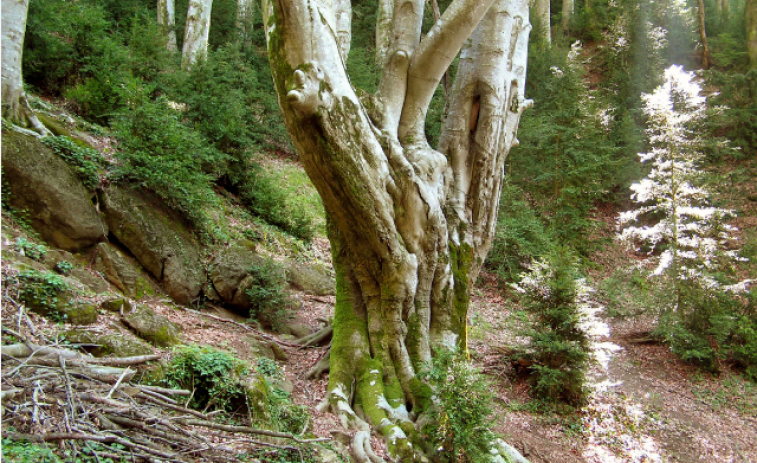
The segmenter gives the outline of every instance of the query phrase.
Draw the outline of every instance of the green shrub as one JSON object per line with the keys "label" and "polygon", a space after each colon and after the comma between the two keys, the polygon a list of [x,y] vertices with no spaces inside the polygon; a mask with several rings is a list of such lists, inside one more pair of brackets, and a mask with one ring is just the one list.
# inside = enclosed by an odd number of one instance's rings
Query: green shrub
{"label": "green shrub", "polygon": [[114,124],[119,143],[118,159],[122,162],[116,171],[115,179],[124,179],[148,188],[164,199],[169,206],[181,213],[193,224],[202,235],[212,236],[216,223],[207,213],[207,208],[218,207],[218,199],[213,190],[213,182],[218,176],[217,168],[228,158],[208,143],[200,134],[181,123],[178,112],[168,106],[165,100],[150,101],[137,95],[134,106],[119,116]]}
{"label": "green shrub", "polygon": [[18,237],[13,244],[13,247],[20,253],[24,254],[25,256],[38,261],[42,259],[46,254],[48,249],[47,246],[33,243],[22,237]]}
{"label": "green shrub", "polygon": [[70,138],[63,136],[46,137],[41,141],[50,148],[74,168],[85,187],[90,190],[94,190],[100,185],[100,169],[104,164],[104,160],[101,154],[96,149],[85,146],[80,142],[78,143]]}
{"label": "green shrub", "polygon": [[167,386],[177,388],[184,388],[195,391],[190,404],[194,408],[201,410],[213,409],[233,412],[246,405],[246,390],[241,380],[249,373],[249,368],[244,362],[225,352],[208,347],[189,346],[180,348],[176,350],[162,381]]}
{"label": "green shrub", "polygon": [[545,260],[534,263],[531,274],[523,276],[519,284],[513,286],[524,295],[524,302],[534,318],[534,327],[525,330],[522,334],[531,338],[528,347],[516,355],[531,362],[530,370],[534,396],[550,400],[563,400],[574,405],[582,404],[586,399],[585,375],[590,359],[592,310],[588,297],[590,290],[578,273],[577,260],[573,252],[564,247],[559,247],[550,253]]}
{"label": "green shrub", "polygon": [[61,461],[49,448],[44,445],[15,440],[8,438],[2,438],[2,455],[4,461],[19,463],[60,463]]}
{"label": "green shrub", "polygon": [[67,261],[63,260],[56,264],[55,269],[58,272],[65,275],[69,273],[73,268],[73,264]]}
{"label": "green shrub", "polygon": [[292,301],[286,289],[287,284],[285,272],[281,266],[271,259],[266,259],[258,263],[253,264],[250,268],[250,275],[252,279],[252,285],[245,291],[251,303],[250,317],[267,323],[277,330],[281,328],[292,315]]}
{"label": "green shrub", "polygon": [[[199,63],[190,70],[177,72],[169,82],[168,93],[171,99],[184,104],[186,108],[182,113],[182,119],[200,133],[220,150],[226,152],[241,152],[253,144],[263,147],[288,149],[288,137],[271,82],[268,64],[255,55],[245,56],[238,43],[230,43],[213,52],[209,52],[206,60]],[[239,153],[238,162],[242,163],[242,169],[247,159]]]}
{"label": "green shrub", "polygon": [[673,352],[680,356],[683,361],[694,364],[710,372],[720,373],[724,362],[732,362],[744,370],[746,378],[757,382],[757,313],[754,302],[756,294],[752,293],[741,297],[721,290],[705,289],[693,283],[682,287],[682,305],[678,307],[678,312],[660,318],[655,334],[669,343]]}
{"label": "green shrub", "polygon": [[249,166],[239,185],[240,199],[251,211],[262,218],[267,222],[298,238],[308,241],[314,236],[316,228],[314,223],[315,219],[309,209],[319,209],[318,213],[322,215],[322,206],[319,198],[314,199],[318,204],[304,204],[298,201],[298,192],[291,190],[287,191],[287,187],[281,182],[281,175],[265,171],[259,164],[254,163]]}
{"label": "green shrub", "polygon": [[546,253],[550,245],[549,238],[541,222],[534,209],[528,202],[522,189],[514,185],[509,181],[505,181],[502,188],[498,221],[492,248],[487,256],[486,267],[492,270],[504,281],[515,281],[522,272],[532,260]]}
{"label": "green shrub", "polygon": [[487,381],[479,371],[459,355],[450,351],[438,352],[432,364],[418,375],[431,386],[439,400],[438,406],[432,409],[431,423],[421,431],[429,441],[429,447],[435,451],[435,461],[447,463],[480,463],[492,461],[491,449],[496,438],[491,429],[491,420],[493,412],[493,395]]}

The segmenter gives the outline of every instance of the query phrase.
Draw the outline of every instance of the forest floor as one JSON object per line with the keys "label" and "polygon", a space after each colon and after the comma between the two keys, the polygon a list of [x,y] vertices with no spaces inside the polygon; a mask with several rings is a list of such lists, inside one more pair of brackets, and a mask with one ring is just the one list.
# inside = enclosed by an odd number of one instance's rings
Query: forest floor
{"label": "forest floor", "polygon": [[471,355],[488,373],[497,389],[498,410],[495,430],[534,463],[707,462],[747,463],[757,461],[757,385],[747,382],[724,366],[720,377],[715,377],[682,362],[666,345],[651,341],[647,336],[652,327],[650,321],[607,319],[611,336],[600,341],[607,357],[596,365],[590,376],[592,393],[587,404],[578,410],[556,411],[528,397],[528,385],[524,378],[513,375],[512,366],[502,361],[497,346],[513,345],[517,339],[503,337],[503,333],[510,333],[519,315],[512,304],[505,304],[493,279],[481,278],[474,301]]}
{"label": "forest floor", "polygon": [[[494,430],[517,448],[534,463],[695,462],[724,462],[745,463],[757,461],[757,386],[747,383],[724,367],[725,372],[717,379],[683,363],[664,345],[648,342],[644,338],[650,327],[648,322],[609,320],[611,337],[601,340],[611,356],[604,367],[599,364],[591,376],[594,391],[587,405],[578,410],[556,412],[529,398],[526,380],[513,375],[511,363],[505,361],[498,348],[519,342],[512,335],[519,319],[517,304],[504,297],[493,276],[484,274],[474,292],[470,323],[470,356],[492,382],[495,397]],[[246,340],[251,333],[238,325],[182,310],[164,300],[156,299],[148,304],[158,313],[182,325],[184,342],[213,346],[233,353],[242,359],[254,362],[255,354]],[[325,348],[299,349],[283,345],[289,360],[280,364],[280,369],[293,384],[292,400],[310,408],[312,430],[318,437],[329,437],[329,430],[340,428],[334,416],[314,410],[326,392],[327,374],[316,380],[305,380],[305,372],[326,353]],[[333,317],[334,297],[314,297],[300,292],[294,296],[301,303],[295,321],[319,329],[319,319]],[[40,332],[49,336],[68,327],[29,313]],[[125,331],[114,315],[102,317],[98,324],[89,328],[100,331]],[[208,308],[207,312],[217,317],[234,319],[234,315],[222,309]],[[374,439],[374,447],[380,455],[384,446],[380,439]],[[13,310],[3,310],[3,325],[11,318]]]}

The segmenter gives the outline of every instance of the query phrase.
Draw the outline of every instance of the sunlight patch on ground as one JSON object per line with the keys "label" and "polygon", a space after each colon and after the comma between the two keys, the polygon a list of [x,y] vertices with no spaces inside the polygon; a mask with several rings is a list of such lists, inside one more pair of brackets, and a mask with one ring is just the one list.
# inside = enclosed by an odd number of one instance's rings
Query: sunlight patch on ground
{"label": "sunlight patch on ground", "polygon": [[616,400],[612,397],[606,396],[595,396],[599,400],[607,400],[607,402],[594,402],[584,408],[584,434],[587,440],[583,455],[586,461],[608,463],[618,462],[629,463],[654,463],[663,462],[661,450],[655,441],[646,431],[659,425],[658,421],[645,412],[639,404],[627,399]]}

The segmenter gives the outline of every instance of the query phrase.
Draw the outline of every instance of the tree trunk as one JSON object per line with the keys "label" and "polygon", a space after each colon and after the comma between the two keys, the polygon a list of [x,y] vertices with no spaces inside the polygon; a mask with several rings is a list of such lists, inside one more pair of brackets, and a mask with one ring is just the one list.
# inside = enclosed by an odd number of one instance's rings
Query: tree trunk
{"label": "tree trunk", "polygon": [[191,68],[198,59],[204,59],[207,54],[207,50],[212,4],[212,0],[189,0],[182,55],[182,66],[186,69]]}
{"label": "tree trunk", "polygon": [[28,0],[2,0],[2,64],[2,117],[14,124],[24,127],[29,127],[41,135],[48,135],[49,131],[41,124],[28,104],[23,86],[22,65],[22,57],[28,7]]}
{"label": "tree trunk", "polygon": [[710,65],[710,54],[706,35],[705,26],[705,13],[703,0],[698,0],[698,15],[699,31],[702,44],[703,48],[702,59],[702,67],[705,69],[709,69]]}
{"label": "tree trunk", "polygon": [[746,0],[745,9],[746,36],[747,38],[747,48],[750,60],[749,65],[750,69],[757,69],[757,0]]}
{"label": "tree trunk", "polygon": [[237,7],[237,25],[241,42],[248,47],[251,45],[252,22],[253,4],[252,0],[238,0]]}
{"label": "tree trunk", "polygon": [[158,0],[157,17],[157,21],[159,25],[163,30],[164,35],[166,38],[166,47],[168,51],[173,53],[177,52],[177,41],[175,27],[175,13],[174,0]]}
{"label": "tree trunk", "polygon": [[551,44],[551,23],[550,0],[533,0],[535,8],[535,13],[539,23],[537,32],[539,36],[547,45]]}
{"label": "tree trunk", "polygon": [[574,11],[574,0],[563,0],[562,5],[562,17],[561,24],[563,33],[567,34],[569,31],[572,18]]}
{"label": "tree trunk", "polygon": [[[344,4],[336,0],[264,0],[263,12],[271,64],[280,105],[286,124],[304,167],[323,199],[337,280],[337,293],[329,386],[324,406],[337,415],[344,426],[365,437],[372,426],[384,435],[391,453],[402,461],[412,461],[423,453],[424,443],[415,428],[415,420],[430,409],[432,390],[415,376],[432,358],[433,347],[466,350],[469,292],[490,247],[495,226],[504,161],[514,141],[521,113],[531,103],[524,99],[527,44],[530,27],[526,0],[454,0],[428,34],[421,38],[424,0],[382,2],[377,17],[377,57],[384,64],[378,93],[359,97],[349,83],[344,65],[349,45],[340,22]],[[436,87],[463,44],[462,55],[450,102],[450,110],[438,152],[428,145],[424,132],[426,113]]]}

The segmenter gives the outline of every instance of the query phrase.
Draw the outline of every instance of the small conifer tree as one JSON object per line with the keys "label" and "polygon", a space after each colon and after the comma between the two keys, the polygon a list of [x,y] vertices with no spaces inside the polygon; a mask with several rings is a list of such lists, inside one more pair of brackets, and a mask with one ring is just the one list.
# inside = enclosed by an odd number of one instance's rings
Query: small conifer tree
{"label": "small conifer tree", "polygon": [[724,244],[733,239],[731,233],[734,229],[724,221],[734,215],[732,211],[712,206],[701,166],[703,141],[696,131],[705,118],[705,98],[700,96],[701,88],[694,80],[694,74],[683,71],[682,66],[672,66],[665,71],[665,82],[652,93],[643,95],[645,113],[649,119],[647,132],[652,150],[647,153],[640,153],[641,160],[652,164],[650,174],[640,182],[632,185],[632,199],[640,206],[636,209],[622,213],[619,219],[620,226],[624,228],[619,236],[620,240],[633,245],[640,251],[645,246],[648,259],[657,264],[653,276],[667,277],[675,293],[670,306],[665,308],[663,316],[677,312],[684,306],[687,289],[693,287],[706,290],[743,290],[748,282],[727,286],[720,285],[713,276],[713,271],[719,266],[739,259],[736,251],[724,249]]}
{"label": "small conifer tree", "polygon": [[585,376],[590,363],[593,338],[606,334],[606,325],[598,324],[594,316],[599,309],[590,300],[591,291],[584,279],[579,277],[576,257],[568,248],[560,247],[548,255],[547,259],[532,264],[531,272],[523,276],[519,284],[512,286],[524,295],[526,306],[534,316],[535,325],[523,333],[530,338],[530,343],[521,357],[532,361],[531,370],[534,387],[533,391],[536,396],[552,400],[564,400],[575,405],[581,404],[586,398]]}

